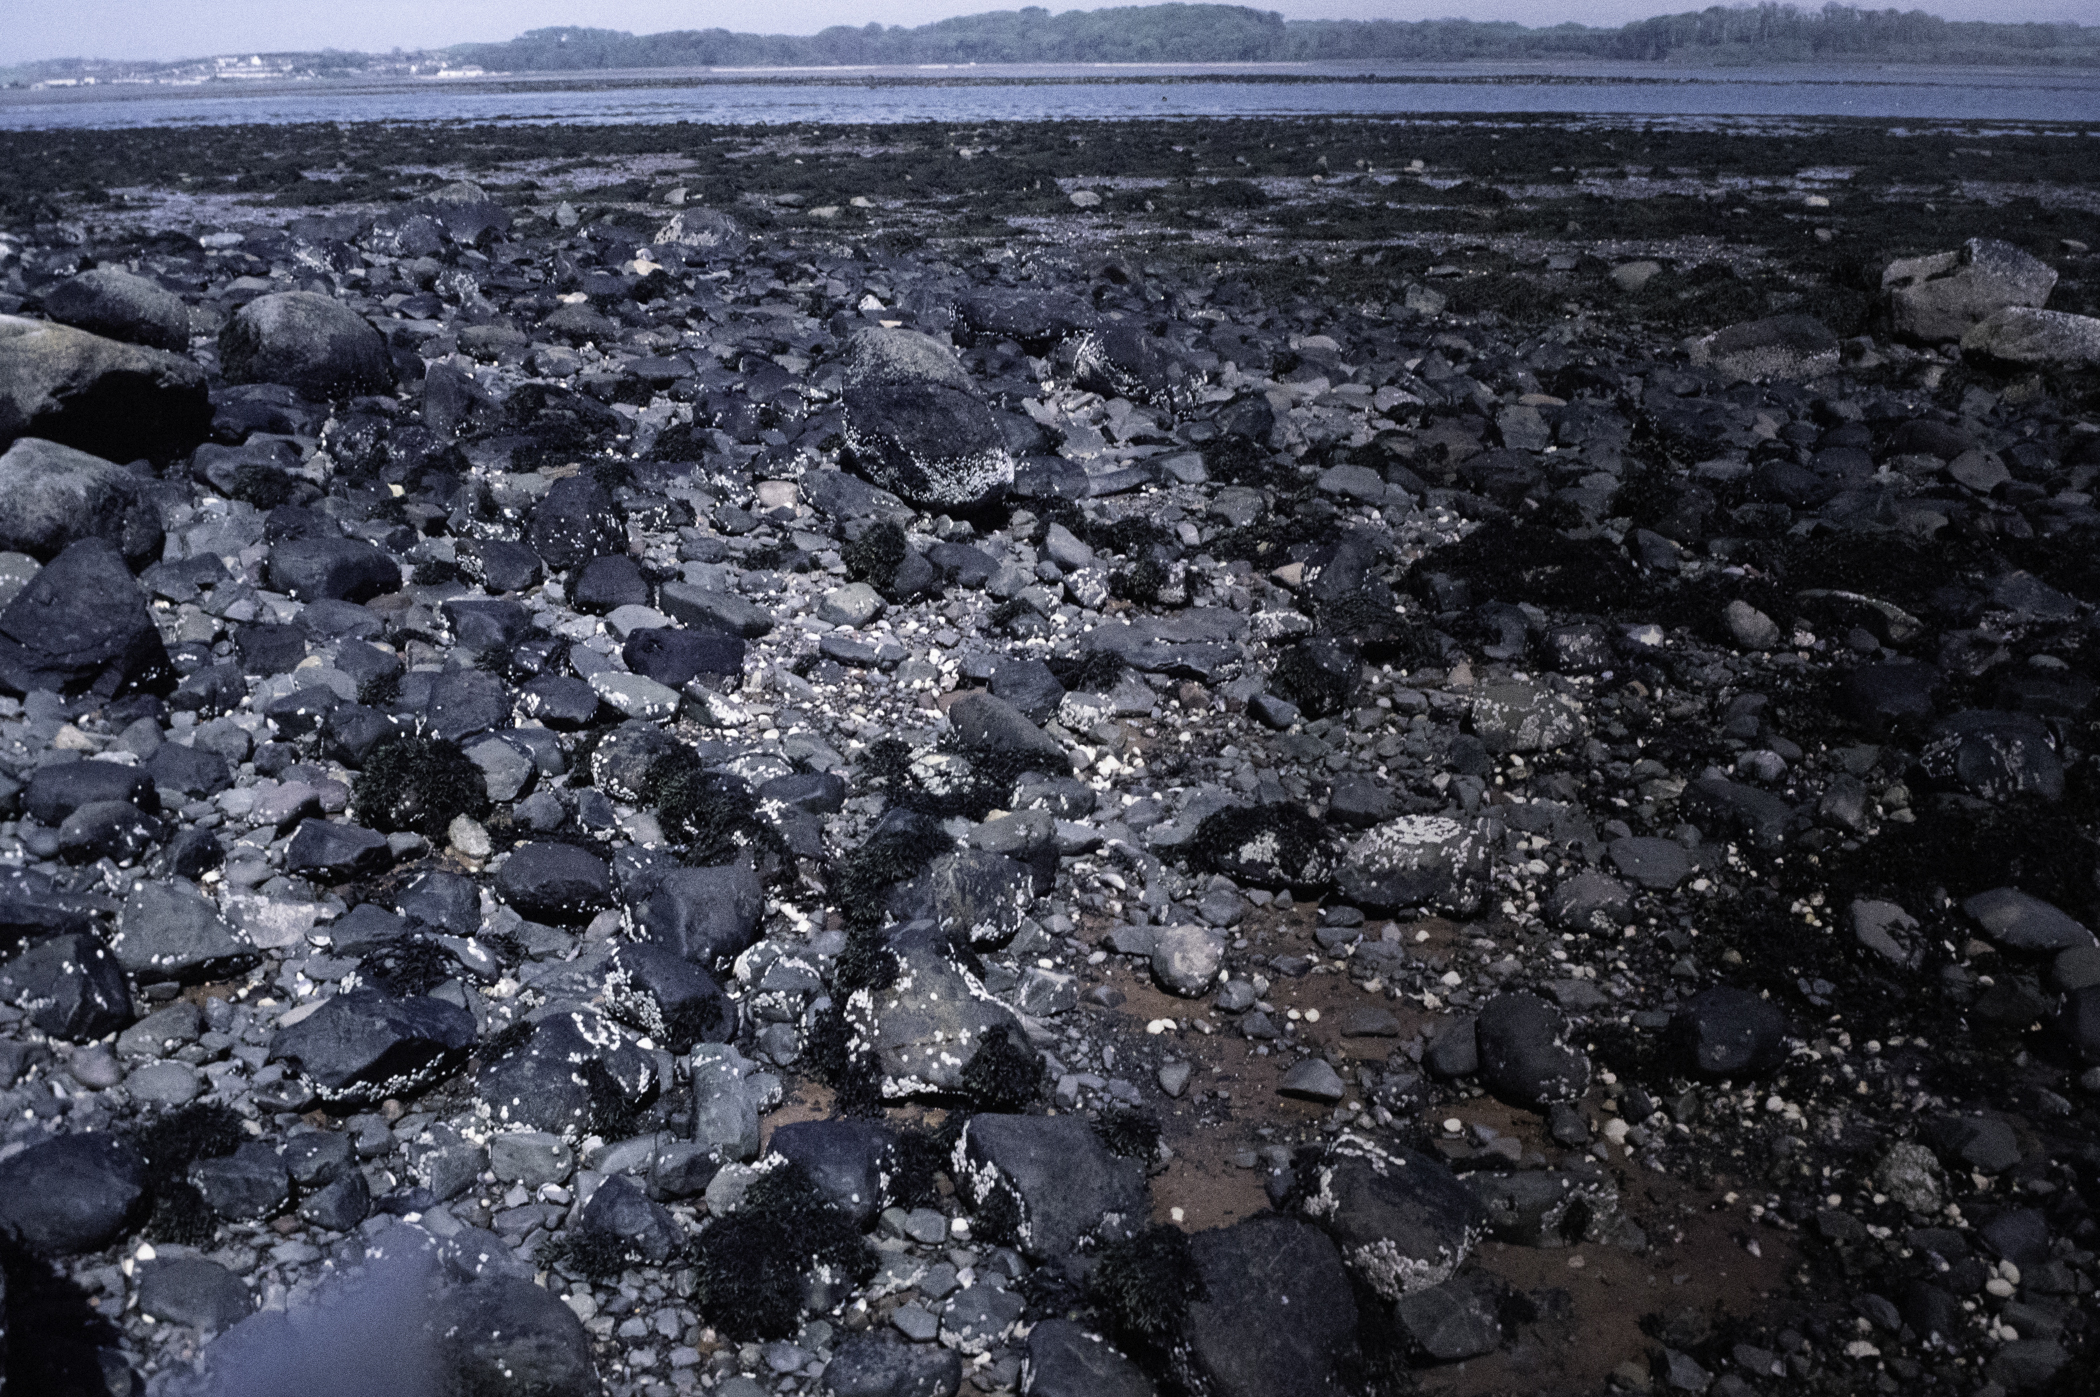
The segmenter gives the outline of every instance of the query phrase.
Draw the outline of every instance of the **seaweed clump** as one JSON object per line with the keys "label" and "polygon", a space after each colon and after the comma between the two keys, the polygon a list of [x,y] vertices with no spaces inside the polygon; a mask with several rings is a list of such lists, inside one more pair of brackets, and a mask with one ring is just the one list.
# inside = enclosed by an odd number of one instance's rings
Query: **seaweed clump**
{"label": "seaweed clump", "polygon": [[482,773],[453,742],[421,734],[405,733],[384,738],[373,747],[354,783],[350,803],[358,822],[383,833],[414,831],[435,842],[441,841],[452,822],[461,815],[480,818],[490,806]]}
{"label": "seaweed clump", "polygon": [[772,1169],[752,1183],[736,1211],[708,1226],[693,1243],[691,1260],[698,1285],[696,1298],[703,1320],[735,1341],[782,1340],[796,1332],[809,1280],[864,1283],[873,1275],[879,1260],[846,1215],[822,1198],[800,1166],[791,1163]]}
{"label": "seaweed clump", "polygon": [[1020,1039],[1017,1030],[1008,1027],[987,1036],[961,1072],[960,1092],[979,1110],[1006,1113],[1020,1113],[1040,1097],[1047,1071],[1040,1057]]}
{"label": "seaweed clump", "polygon": [[1162,1224],[1103,1247],[1089,1282],[1090,1296],[1123,1341],[1141,1349],[1157,1349],[1167,1344],[1185,1325],[1189,1305],[1208,1296],[1187,1235],[1174,1226]]}
{"label": "seaweed clump", "polygon": [[697,754],[683,748],[658,758],[648,769],[638,789],[643,800],[656,808],[663,833],[682,847],[688,860],[703,867],[728,862],[748,849],[777,853],[785,848],[778,832],[761,818],[748,788],[734,778],[707,771]]}
{"label": "seaweed clump", "polygon": [[623,1239],[603,1229],[580,1226],[545,1243],[535,1255],[536,1264],[549,1268],[557,1268],[573,1276],[598,1284],[606,1284],[617,1280],[621,1274],[638,1256]]}
{"label": "seaweed clump", "polygon": [[1307,717],[1325,717],[1342,711],[1361,680],[1362,664],[1356,655],[1331,638],[1314,637],[1281,652],[1268,679],[1272,690],[1298,707]]}
{"label": "seaweed clump", "polygon": [[146,1163],[146,1184],[153,1203],[144,1231],[154,1240],[181,1245],[207,1245],[216,1233],[216,1219],[202,1195],[186,1178],[188,1167],[198,1160],[228,1156],[247,1139],[240,1117],[230,1108],[216,1102],[197,1102],[161,1114],[135,1130],[130,1140]]}
{"label": "seaweed clump", "polygon": [[1605,614],[1636,606],[1645,598],[1644,583],[1622,550],[1603,538],[1571,539],[1552,526],[1515,518],[1488,522],[1459,541],[1426,554],[1409,573],[1419,592],[1438,573],[1471,584],[1475,602],[1493,599],[1582,613]]}
{"label": "seaweed clump", "polygon": [[395,997],[423,996],[457,974],[457,965],[450,953],[435,941],[422,937],[408,937],[366,954],[358,963],[355,973],[359,981],[376,987]]}
{"label": "seaweed clump", "polygon": [[1326,824],[1296,805],[1282,802],[1264,805],[1225,807],[1204,818],[1185,847],[1190,868],[1221,874],[1241,882],[1267,886],[1315,884],[1323,880],[1331,866],[1330,832]]}
{"label": "seaweed clump", "polygon": [[891,595],[897,570],[904,562],[910,549],[903,528],[893,520],[884,520],[871,525],[842,548],[840,555],[849,575],[856,580],[864,581],[886,596]]}
{"label": "seaweed clump", "polygon": [[1137,1108],[1111,1108],[1104,1111],[1094,1123],[1094,1131],[1108,1150],[1121,1157],[1150,1161],[1156,1154],[1161,1136],[1160,1122],[1150,1112]]}
{"label": "seaweed clump", "polygon": [[1053,656],[1046,659],[1046,665],[1067,691],[1090,693],[1106,693],[1118,683],[1127,669],[1127,661],[1118,653],[1104,649],[1093,649],[1074,656]]}

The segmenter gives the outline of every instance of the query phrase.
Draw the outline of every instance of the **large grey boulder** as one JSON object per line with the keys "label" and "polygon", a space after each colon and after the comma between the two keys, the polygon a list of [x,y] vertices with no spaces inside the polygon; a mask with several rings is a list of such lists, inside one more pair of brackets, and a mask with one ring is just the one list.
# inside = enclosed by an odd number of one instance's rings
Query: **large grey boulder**
{"label": "large grey boulder", "polygon": [[0,453],[0,549],[24,553],[46,562],[76,540],[93,537],[115,544],[128,560],[142,565],[158,558],[163,537],[156,512],[139,504],[139,478],[121,466],[66,445],[27,436]]}
{"label": "large grey boulder", "polygon": [[43,294],[44,312],[55,321],[111,339],[169,351],[185,351],[189,342],[189,310],[180,298],[157,283],[118,268],[98,268],[75,275]]}
{"label": "large grey boulder", "polygon": [[997,422],[952,354],[936,341],[911,331],[876,329],[862,332],[849,344],[846,357],[845,438],[853,466],[871,482],[919,505],[944,508],[973,508],[997,500],[1013,482],[1015,464]]}
{"label": "large grey boulder", "polygon": [[337,301],[315,293],[296,291],[264,295],[241,309],[220,334],[219,345],[223,375],[231,383],[275,383],[291,387],[308,397],[321,399],[384,391],[394,383],[392,365],[382,336],[365,319]]}
{"label": "large grey boulder", "polygon": [[2017,305],[1999,311],[1969,327],[1961,339],[1963,353],[2012,364],[2059,367],[2100,366],[2100,318]]}
{"label": "large grey boulder", "polygon": [[69,326],[13,316],[0,316],[0,446],[30,435],[72,446],[109,460],[169,460],[187,453],[208,437],[212,413],[203,369],[185,356],[110,339]]}
{"label": "large grey boulder", "polygon": [[2058,278],[2055,270],[2010,244],[1993,239],[1972,238],[1958,251],[1892,262],[1884,271],[1881,287],[1888,293],[1891,326],[1897,335],[1916,342],[1935,343],[1960,339],[1971,326],[2010,306],[2042,306]]}

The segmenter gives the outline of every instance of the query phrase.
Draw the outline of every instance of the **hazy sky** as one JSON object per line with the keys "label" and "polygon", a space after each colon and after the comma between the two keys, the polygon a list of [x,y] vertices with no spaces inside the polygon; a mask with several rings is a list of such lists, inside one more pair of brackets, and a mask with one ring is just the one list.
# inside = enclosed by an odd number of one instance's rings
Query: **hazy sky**
{"label": "hazy sky", "polygon": [[[362,0],[314,4],[314,0],[7,0],[0,8],[0,63],[52,57],[169,58],[247,51],[334,48],[378,51],[510,38],[527,29],[558,24],[580,24],[646,33],[675,29],[726,28],[743,32],[812,33],[832,24],[920,24],[944,17],[1020,7],[986,0],[778,0],[762,6],[631,0]],[[1295,18],[1425,19],[1457,15],[1479,20],[1512,20],[1531,25],[1577,22],[1602,25],[1705,7],[1695,0],[1316,0],[1275,0],[1259,6]],[[1928,0],[1915,6],[1954,19],[2094,21],[2093,0]],[[1099,6],[1049,5],[1055,11]]]}

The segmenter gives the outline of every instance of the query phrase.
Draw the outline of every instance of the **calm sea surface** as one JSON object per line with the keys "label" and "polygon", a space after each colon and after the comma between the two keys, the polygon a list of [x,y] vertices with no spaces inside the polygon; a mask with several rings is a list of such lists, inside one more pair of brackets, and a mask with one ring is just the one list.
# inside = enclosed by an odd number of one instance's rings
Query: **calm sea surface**
{"label": "calm sea surface", "polygon": [[1673,118],[1857,117],[1896,120],[1952,120],[1994,124],[2100,120],[2100,72],[1882,66],[1695,69],[1616,63],[1540,65],[1411,65],[1371,64],[994,66],[525,75],[434,81],[318,81],[270,86],[121,86],[0,92],[0,129],[95,128],[329,121],[408,121],[626,123],[725,123],[966,121],[1224,116],[1526,113]]}

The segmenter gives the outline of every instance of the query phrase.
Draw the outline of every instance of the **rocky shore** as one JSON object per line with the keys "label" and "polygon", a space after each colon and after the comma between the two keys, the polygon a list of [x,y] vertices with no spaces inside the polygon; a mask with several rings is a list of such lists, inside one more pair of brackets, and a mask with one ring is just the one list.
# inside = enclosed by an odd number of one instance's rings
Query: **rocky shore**
{"label": "rocky shore", "polygon": [[1443,1393],[2087,1392],[2100,1182],[2100,634],[2100,274],[2093,132],[1279,121],[1025,128],[298,128],[0,135],[0,1392],[40,1397],[342,1392],[885,1397]]}

